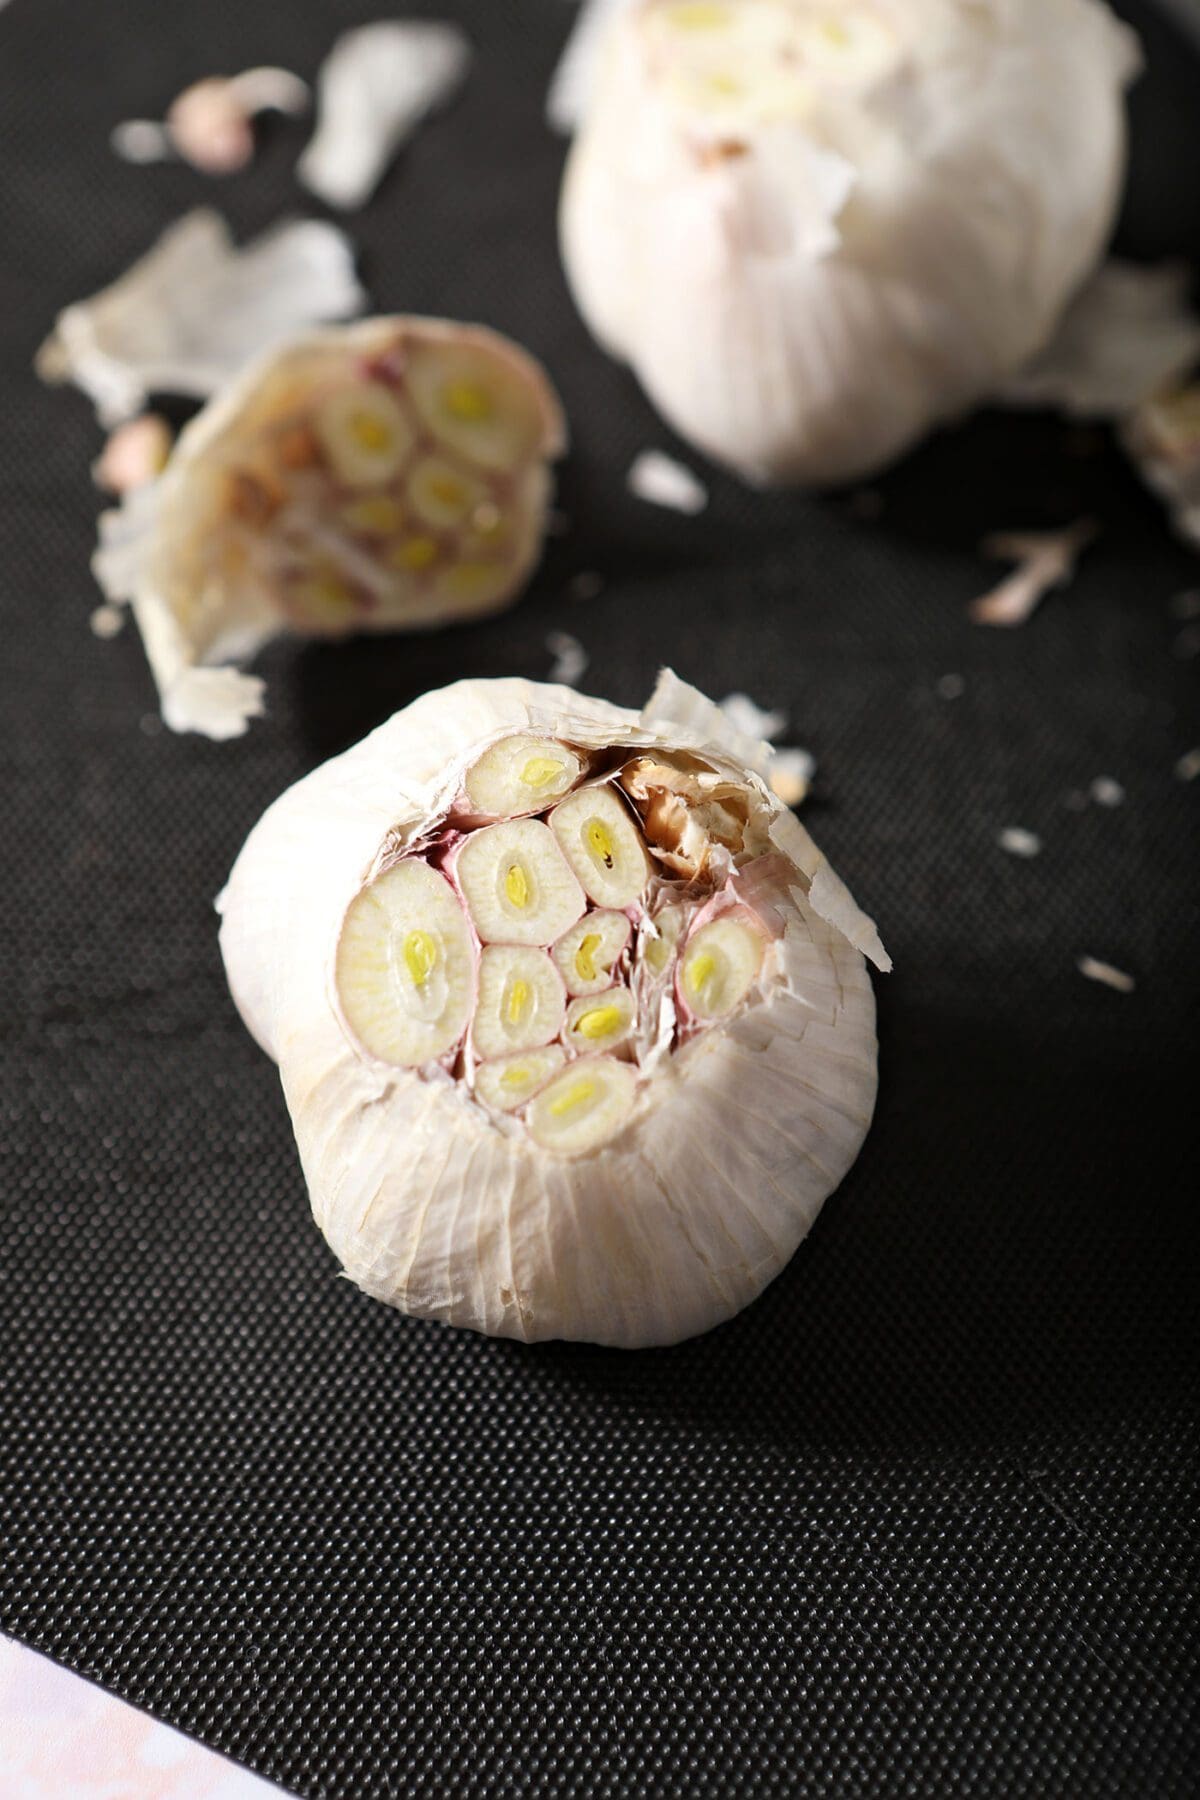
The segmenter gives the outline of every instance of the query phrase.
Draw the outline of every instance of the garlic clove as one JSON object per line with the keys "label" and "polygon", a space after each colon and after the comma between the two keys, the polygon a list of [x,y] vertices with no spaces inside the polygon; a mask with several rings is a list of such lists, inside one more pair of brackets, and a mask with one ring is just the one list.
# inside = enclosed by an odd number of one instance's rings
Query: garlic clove
{"label": "garlic clove", "polygon": [[546,824],[532,819],[514,819],[488,826],[467,837],[455,862],[455,874],[479,936],[485,942],[548,946],[584,912],[584,893]]}
{"label": "garlic clove", "polygon": [[630,920],[624,912],[600,909],[589,912],[554,944],[552,954],[570,996],[584,996],[600,993],[613,983],[613,972],[626,948],[631,934]]}
{"label": "garlic clove", "polygon": [[467,772],[464,783],[467,800],[477,816],[501,818],[540,810],[566,793],[579,777],[583,766],[578,754],[556,740],[519,733],[502,739],[488,749]]}
{"label": "garlic clove", "polygon": [[482,1060],[545,1046],[560,1032],[566,1001],[561,977],[545,951],[521,946],[493,944],[484,948],[480,959],[478,997],[472,1032],[475,1050]]}
{"label": "garlic clove", "polygon": [[612,1051],[630,1036],[637,1024],[637,1007],[632,993],[625,987],[614,987],[605,991],[572,1000],[567,1009],[564,1037],[569,1046],[580,1053]]}
{"label": "garlic clove", "polygon": [[748,922],[748,915],[724,916],[701,926],[691,934],[686,944],[680,968],[679,986],[683,1000],[692,1013],[703,1019],[720,1018],[733,1011],[745,996],[758,975],[763,963],[765,942],[761,932]]}
{"label": "garlic clove", "polygon": [[475,1091],[485,1103],[500,1112],[512,1112],[524,1106],[564,1064],[565,1054],[559,1045],[549,1044],[543,1047],[481,1063],[475,1071]]}
{"label": "garlic clove", "polygon": [[318,408],[313,419],[313,430],[336,479],[348,486],[369,488],[385,484],[396,476],[410,456],[416,441],[416,431],[395,395],[378,382],[364,381],[329,395]]}
{"label": "garlic clove", "polygon": [[681,906],[667,906],[650,919],[643,920],[642,929],[642,955],[644,964],[654,977],[662,977],[670,967],[687,919],[686,909]]}
{"label": "garlic clove", "polygon": [[493,348],[479,343],[414,346],[407,371],[414,403],[426,426],[447,449],[486,469],[499,472],[513,470],[529,458],[544,435],[546,422],[535,393],[512,362]]}
{"label": "garlic clove", "polygon": [[384,491],[364,495],[360,498],[348,502],[339,509],[339,521],[353,532],[380,538],[394,538],[406,523],[407,515],[405,505],[395,494]]}
{"label": "garlic clove", "polygon": [[413,1067],[434,1060],[456,1046],[467,1026],[474,996],[474,957],[468,925],[450,881],[420,860],[403,861],[361,891],[347,910],[337,949],[335,982],[338,998],[349,1029],[366,1050],[386,1063]]}
{"label": "garlic clove", "polygon": [[536,1143],[561,1155],[584,1154],[612,1140],[624,1127],[634,1107],[636,1080],[632,1067],[602,1056],[582,1058],[570,1064],[535,1096],[529,1107],[529,1129]]}
{"label": "garlic clove", "polygon": [[586,893],[600,907],[621,909],[641,896],[651,875],[650,864],[643,840],[629,813],[608,784],[579,789],[558,805],[550,817],[550,827]]}
{"label": "garlic clove", "polygon": [[409,476],[407,487],[409,502],[416,516],[435,530],[454,529],[466,523],[471,515],[489,499],[489,490],[483,483],[443,456],[422,456],[414,466]]}

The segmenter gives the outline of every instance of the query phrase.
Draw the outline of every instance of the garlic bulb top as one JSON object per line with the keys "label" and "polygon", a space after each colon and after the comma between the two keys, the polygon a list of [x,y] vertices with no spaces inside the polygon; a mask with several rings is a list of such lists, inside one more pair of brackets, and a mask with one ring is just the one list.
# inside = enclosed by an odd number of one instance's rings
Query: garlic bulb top
{"label": "garlic bulb top", "polygon": [[330,637],[355,632],[419,628],[493,612],[516,598],[540,555],[551,484],[548,464],[565,446],[565,421],[556,396],[542,368],[515,344],[482,327],[417,318],[379,318],[305,337],[259,361],[185,429],[161,479],[103,518],[94,570],[110,599],[131,599],[170,727],[222,737],[238,734],[261,705],[261,682],[217,664],[245,660],[280,630]]}
{"label": "garlic bulb top", "polygon": [[656,405],[682,435],[752,479],[831,483],[884,464],[936,421],[984,396],[1046,343],[1065,304],[1099,256],[1111,228],[1126,159],[1123,90],[1137,59],[1133,38],[1096,0],[775,0],[634,0],[611,28],[591,103],[568,163],[559,222],[566,272],[588,325],[611,353],[631,363]]}
{"label": "garlic bulb top", "polygon": [[874,1001],[862,954],[889,967],[876,934],[792,814],[773,797],[759,774],[765,748],[737,737],[713,705],[667,672],[641,715],[555,687],[514,680],[463,682],[423,697],[282,796],[250,835],[220,900],[222,949],[232,993],[248,1027],[279,1066],[317,1221],[347,1273],[361,1288],[414,1314],[526,1340],[563,1336],[626,1346],[673,1343],[737,1312],[781,1269],[858,1152],[875,1095]]}

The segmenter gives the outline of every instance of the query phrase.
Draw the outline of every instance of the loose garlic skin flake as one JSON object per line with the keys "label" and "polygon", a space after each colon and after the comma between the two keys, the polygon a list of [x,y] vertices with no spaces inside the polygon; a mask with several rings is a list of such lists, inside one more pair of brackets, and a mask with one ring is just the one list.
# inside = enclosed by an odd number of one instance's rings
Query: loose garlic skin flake
{"label": "loose garlic skin flake", "polygon": [[244,662],[281,630],[319,637],[425,628],[491,613],[517,599],[540,555],[552,485],[548,464],[565,448],[565,424],[557,398],[540,366],[513,343],[481,327],[414,318],[382,318],[302,338],[256,364],[185,428],[161,478],[103,517],[94,570],[109,599],[132,602],[169,727],[223,737],[239,735],[262,706],[262,682],[224,664]]}
{"label": "loose garlic skin flake", "polygon": [[[250,835],[220,900],[222,949],[231,990],[248,1028],[278,1064],[317,1221],[348,1276],[368,1293],[420,1316],[518,1339],[572,1338],[628,1347],[673,1343],[732,1317],[782,1269],[856,1155],[870,1123],[876,1084],[874,1000],[863,956],[889,967],[876,933],[795,818],[769,791],[757,753],[706,699],[667,673],[641,715],[557,687],[516,680],[464,682],[425,696],[283,795]],[[553,821],[569,801],[568,822],[597,820],[641,855],[642,885],[618,908],[596,901],[573,874]],[[531,744],[577,782],[564,799],[546,795],[540,816],[487,817],[511,771],[527,763]],[[618,845],[613,864],[630,887],[636,858]]]}
{"label": "loose garlic skin flake", "polygon": [[629,0],[605,35],[588,104],[567,165],[560,212],[560,241],[568,279],[586,323],[609,353],[631,365],[659,411],[685,439],[754,482],[835,483],[881,468],[933,425],[990,394],[1047,343],[1073,294],[1097,262],[1112,228],[1126,161],[1123,91],[1138,63],[1134,38],[1098,0],[743,0],[693,6],[684,0]]}

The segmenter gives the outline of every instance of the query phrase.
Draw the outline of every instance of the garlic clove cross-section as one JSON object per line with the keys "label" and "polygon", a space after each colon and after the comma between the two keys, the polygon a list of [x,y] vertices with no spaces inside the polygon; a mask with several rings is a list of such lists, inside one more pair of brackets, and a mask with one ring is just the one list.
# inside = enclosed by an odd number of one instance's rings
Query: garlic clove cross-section
{"label": "garlic clove cross-section", "polygon": [[507,1113],[523,1107],[565,1063],[565,1053],[559,1045],[550,1044],[540,1048],[497,1058],[479,1065],[475,1077],[476,1091],[483,1103],[500,1113]]}
{"label": "garlic clove cross-section", "polygon": [[298,339],[251,366],[185,428],[158,482],[127,496],[120,510],[104,514],[94,570],[109,599],[132,602],[168,725],[221,738],[240,734],[262,706],[262,682],[224,664],[245,662],[282,630],[316,637],[423,628],[487,614],[516,600],[540,556],[551,492],[550,464],[566,445],[562,411],[543,369],[515,344],[481,327],[414,318],[380,318]]}
{"label": "garlic clove cross-section", "polygon": [[578,780],[582,765],[578,754],[553,739],[517,734],[494,743],[465,775],[465,793],[470,808],[477,816],[499,818],[540,811],[563,795]]}
{"label": "garlic clove cross-section", "polygon": [[545,824],[535,819],[515,819],[488,826],[468,837],[459,852],[454,871],[478,933],[484,942],[547,946],[577,919],[585,908],[584,894]]}
{"label": "garlic clove cross-section", "polygon": [[870,1123],[877,1077],[873,995],[863,956],[889,967],[877,935],[795,817],[770,791],[748,748],[714,704],[667,672],[640,715],[559,687],[516,680],[464,682],[424,696],[280,797],[250,835],[221,898],[221,944],[231,990],[248,1028],[278,1064],[316,1219],[347,1275],[367,1293],[421,1317],[526,1340],[564,1337],[629,1347],[676,1342],[733,1316],[782,1269],[856,1156]]}
{"label": "garlic clove cross-section", "polygon": [[765,941],[762,934],[747,917],[727,916],[703,925],[689,938],[680,963],[679,985],[684,1004],[701,1019],[715,1019],[730,1013],[743,998],[758,975],[764,957]]}
{"label": "garlic clove cross-section", "polygon": [[564,800],[550,816],[550,826],[565,856],[590,899],[602,907],[619,909],[638,899],[649,880],[650,868],[645,846],[627,810],[610,785],[581,788]]}
{"label": "garlic clove cross-section", "polygon": [[631,925],[626,913],[599,909],[590,911],[558,940],[551,952],[570,996],[593,995],[612,985],[614,969],[630,938]]}
{"label": "garlic clove cross-section", "polygon": [[473,1027],[473,1044],[480,1058],[496,1058],[549,1045],[561,1030],[566,999],[560,976],[546,952],[526,946],[494,944],[484,948],[480,961],[478,1002]]}
{"label": "garlic clove cross-section", "polygon": [[412,1067],[442,1056],[460,1040],[470,1016],[474,981],[474,951],[462,907],[449,882],[422,861],[403,861],[361,891],[349,907],[337,949],[335,985],[348,1026],[365,1048],[383,1062]]}

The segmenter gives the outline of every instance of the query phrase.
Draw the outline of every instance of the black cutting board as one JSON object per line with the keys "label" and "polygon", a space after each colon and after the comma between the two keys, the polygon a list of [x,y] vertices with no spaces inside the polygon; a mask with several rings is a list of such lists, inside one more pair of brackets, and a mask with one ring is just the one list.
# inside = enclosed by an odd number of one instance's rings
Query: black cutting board
{"label": "black cutting board", "polygon": [[[561,500],[570,520],[523,605],[497,622],[425,638],[269,651],[270,716],[235,746],[165,734],[133,634],[102,644],[88,630],[98,430],[82,395],[39,387],[30,360],[59,307],[105,284],[187,206],[215,199],[243,235],[304,204],[291,174],[303,127],[276,122],[251,173],[220,185],[179,167],[129,168],[109,154],[107,132],[202,74],[277,60],[310,77],[337,30],[377,14],[371,3],[16,0],[0,16],[0,511],[4,730],[0,809],[0,1627],[306,1795],[698,1793],[1182,1795],[1196,1791],[1196,831],[1200,792],[1171,769],[1200,740],[1194,660],[1167,605],[1200,574],[1104,435],[993,413],[937,437],[878,484],[883,516],[868,522],[844,497],[756,496],[713,474],[708,513],[691,521],[633,501],[623,475],[639,447],[672,444],[631,382],[592,346],[567,300],[552,237],[562,147],[542,126],[543,92],[572,11],[562,0],[446,0],[479,52],[462,101],[424,129],[353,229],[378,306],[486,319],[540,353],[561,384],[575,432]],[[639,1355],[491,1342],[408,1321],[350,1288],[312,1227],[275,1073],[242,1029],[224,990],[210,905],[249,826],[284,786],[421,691],[459,675],[545,674],[553,628],[584,640],[589,690],[636,705],[665,659],[699,685],[785,707],[821,766],[806,821],[885,935],[897,972],[879,983],[883,1081],[877,1122],[857,1166],[786,1274],[736,1323],[676,1351]],[[1184,35],[1129,6],[1148,43],[1122,247],[1139,256],[1200,252],[1200,73]],[[1062,523],[1086,512],[1104,524],[1074,583],[1016,633],[972,627],[963,608],[999,572],[976,552],[985,531]],[[1124,783],[1124,806],[1073,811],[1063,797],[1101,774]],[[1083,981],[1081,952],[1132,971],[1131,996]],[[1038,831],[1043,854],[1021,863],[995,845],[1006,825]],[[605,577],[590,608],[563,598],[579,569]]]}

